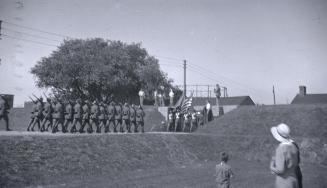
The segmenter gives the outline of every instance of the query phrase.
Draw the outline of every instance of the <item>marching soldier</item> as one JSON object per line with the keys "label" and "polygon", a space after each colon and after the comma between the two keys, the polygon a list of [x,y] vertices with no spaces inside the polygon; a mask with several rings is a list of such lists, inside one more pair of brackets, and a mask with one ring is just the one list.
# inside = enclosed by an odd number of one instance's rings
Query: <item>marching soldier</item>
{"label": "marching soldier", "polygon": [[144,118],[145,114],[141,106],[139,105],[137,110],[136,111],[136,119],[137,127],[141,126],[141,132],[144,133]]}
{"label": "marching soldier", "polygon": [[119,126],[120,127],[120,131],[121,131],[122,117],[122,110],[121,103],[119,103],[119,104],[115,106],[115,123],[114,132],[117,132],[116,128]]}
{"label": "marching soldier", "polygon": [[43,98],[41,97],[39,98],[37,98],[37,102],[36,107],[34,114],[35,115],[31,130],[32,131],[34,131],[35,124],[37,124],[39,130],[41,131],[41,123],[43,119],[42,120],[43,116]]}
{"label": "marching soldier", "polygon": [[[69,125],[73,123],[73,114],[74,116],[72,103],[71,101],[67,101],[67,103],[65,107],[65,110],[64,115],[65,113],[64,119],[65,117],[64,126],[66,132],[67,130],[67,133],[69,129]],[[75,132],[76,130],[71,129],[70,132]]]}
{"label": "marching soldier", "polygon": [[88,104],[88,100],[86,100],[85,103],[82,108],[83,112],[82,121],[82,125],[80,129],[80,133],[84,133],[85,131],[84,132],[84,127],[85,127],[87,123],[88,125],[88,129],[86,130],[90,133],[93,132],[92,127],[91,128],[89,120],[90,116],[90,109]]}
{"label": "marching soldier", "polygon": [[130,127],[129,127],[131,130],[133,124],[134,127],[134,132],[135,132],[139,131],[137,130],[136,121],[136,112],[134,104],[132,104],[130,110]]}
{"label": "marching soldier", "polygon": [[11,129],[9,129],[9,122],[8,113],[9,113],[8,111],[10,108],[8,103],[6,99],[1,95],[0,96],[0,120],[4,119],[3,120],[5,121],[6,127],[6,131],[11,131]]}
{"label": "marching soldier", "polygon": [[76,102],[76,104],[74,106],[74,116],[72,127],[70,131],[72,134],[72,132],[76,132],[77,130],[77,122],[79,125],[79,127],[82,127],[82,112],[81,99],[77,99]]}
{"label": "marching soldier", "polygon": [[66,131],[66,130],[63,124],[63,107],[61,103],[58,99],[54,99],[53,102],[53,115],[52,113],[53,120],[53,124],[52,133],[56,133],[58,130],[59,124],[60,124],[62,128],[62,132],[65,133]]}
{"label": "marching soldier", "polygon": [[[52,116],[53,110],[51,102],[51,99],[49,98],[46,99],[47,101],[44,106],[43,114],[44,118],[41,125],[41,131],[48,131],[49,127],[53,128],[52,127],[53,125],[53,121]],[[46,127],[47,122],[48,124]]]}
{"label": "marching soldier", "polygon": [[110,132],[110,126],[112,123],[114,130],[114,132],[117,132],[116,128],[115,119],[115,104],[113,101],[110,103],[111,104],[107,106],[107,111],[108,117],[106,127],[107,132]]}
{"label": "marching soldier", "polygon": [[186,128],[189,127],[191,127],[191,114],[188,108],[187,111],[184,115],[183,130],[183,132],[186,132]]}
{"label": "marching soldier", "polygon": [[100,133],[103,126],[105,130],[105,134],[106,132],[107,134],[108,130],[106,126],[107,119],[106,110],[106,104],[104,102],[104,101],[100,103],[99,108],[99,113],[98,120],[99,118],[99,123]]}
{"label": "marching soldier", "polygon": [[31,98],[29,99],[31,99],[33,104],[32,107],[31,116],[29,117],[31,117],[30,121],[28,125],[27,131],[30,131],[30,129],[35,119],[36,113],[35,115],[36,109],[36,107],[37,101],[35,101]]}
{"label": "marching soldier", "polygon": [[101,132],[98,122],[99,106],[98,106],[96,101],[94,101],[92,106],[91,107],[90,125],[92,128],[94,123],[96,127],[96,132],[99,133]]}
{"label": "marching soldier", "polygon": [[124,132],[126,128],[126,131],[130,133],[131,132],[130,127],[130,122],[129,124],[130,116],[130,109],[127,103],[125,103],[122,110],[123,113],[122,118],[122,126],[121,131]]}

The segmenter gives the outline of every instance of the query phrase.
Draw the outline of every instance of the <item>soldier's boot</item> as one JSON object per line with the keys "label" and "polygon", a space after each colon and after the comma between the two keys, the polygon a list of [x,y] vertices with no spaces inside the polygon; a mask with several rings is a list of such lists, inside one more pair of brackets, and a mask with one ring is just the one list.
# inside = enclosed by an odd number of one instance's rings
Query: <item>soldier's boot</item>
{"label": "soldier's boot", "polygon": [[101,125],[100,127],[99,123],[95,123],[96,125],[96,133],[101,133]]}
{"label": "soldier's boot", "polygon": [[146,132],[144,130],[144,125],[141,125],[141,129],[142,133]]}
{"label": "soldier's boot", "polygon": [[6,126],[6,131],[12,131],[9,127],[9,119],[7,118],[3,119],[5,120]]}
{"label": "soldier's boot", "polygon": [[57,124],[59,123],[55,122],[52,128],[52,133],[56,133],[57,131]]}
{"label": "soldier's boot", "polygon": [[85,120],[82,120],[82,122],[81,126],[79,130],[80,133],[85,133],[84,129],[86,124]]}

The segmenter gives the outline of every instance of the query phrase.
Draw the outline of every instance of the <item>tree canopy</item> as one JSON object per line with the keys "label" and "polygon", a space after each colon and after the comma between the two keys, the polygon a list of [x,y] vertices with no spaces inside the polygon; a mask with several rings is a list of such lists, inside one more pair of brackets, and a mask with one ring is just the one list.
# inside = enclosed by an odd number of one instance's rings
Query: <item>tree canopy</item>
{"label": "tree canopy", "polygon": [[99,99],[105,96],[113,95],[116,100],[123,101],[130,101],[138,97],[138,91],[142,88],[145,92],[146,96],[152,96],[152,94],[160,85],[166,88],[166,94],[170,88],[178,92],[178,89],[172,86],[172,80],[168,79],[166,74],[161,71],[157,59],[153,56],[149,55],[146,49],[142,48],[140,43],[133,43],[129,44],[119,41],[106,40],[99,38],[94,39],[77,39],[65,40],[56,50],[51,53],[49,57],[44,57],[31,69],[31,73],[36,77],[36,83],[39,88],[51,88],[54,93],[67,96],[74,99],[81,98]]}

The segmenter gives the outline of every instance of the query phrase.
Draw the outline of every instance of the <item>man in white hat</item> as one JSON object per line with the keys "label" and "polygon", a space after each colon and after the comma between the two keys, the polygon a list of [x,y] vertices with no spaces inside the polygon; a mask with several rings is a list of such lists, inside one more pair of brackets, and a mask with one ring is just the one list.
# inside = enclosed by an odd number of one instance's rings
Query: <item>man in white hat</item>
{"label": "man in white hat", "polygon": [[299,148],[295,143],[290,137],[290,129],[287,124],[282,123],[277,126],[271,128],[271,132],[273,136],[276,140],[280,142],[276,150],[275,156],[273,156],[270,164],[270,168],[272,173],[276,174],[276,178],[275,187],[278,188],[301,188],[302,174],[301,176],[299,165],[300,160],[299,155]]}

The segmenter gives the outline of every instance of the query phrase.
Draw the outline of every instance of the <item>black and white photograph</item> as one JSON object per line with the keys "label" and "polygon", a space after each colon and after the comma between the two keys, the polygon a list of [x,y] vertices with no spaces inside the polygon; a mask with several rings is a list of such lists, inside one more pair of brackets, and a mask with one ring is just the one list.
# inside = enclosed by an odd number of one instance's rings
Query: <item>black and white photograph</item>
{"label": "black and white photograph", "polygon": [[327,0],[0,0],[0,188],[213,188],[327,188]]}

